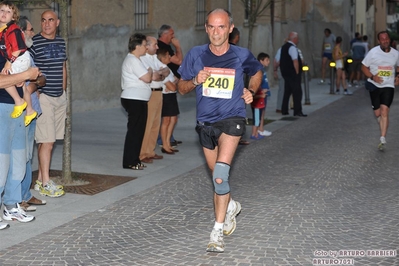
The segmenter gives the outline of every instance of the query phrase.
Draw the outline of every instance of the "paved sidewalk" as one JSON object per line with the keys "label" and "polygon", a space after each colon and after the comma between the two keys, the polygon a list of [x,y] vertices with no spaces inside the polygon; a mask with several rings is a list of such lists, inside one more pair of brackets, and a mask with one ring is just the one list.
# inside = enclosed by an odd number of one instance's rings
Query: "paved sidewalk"
{"label": "paved sidewalk", "polygon": [[[395,250],[399,245],[397,229],[399,199],[397,178],[399,170],[397,163],[399,143],[395,142],[399,135],[397,99],[393,104],[387,151],[377,151],[378,129],[372,116],[366,91],[358,89],[353,96],[329,95],[329,86],[319,85],[313,80],[310,87],[311,105],[302,107],[309,117],[290,121],[278,120],[283,116],[275,113],[276,88],[272,88],[272,96],[268,103],[266,118],[277,120],[264,128],[273,132],[272,136],[247,146],[239,146],[230,178],[234,197],[242,203],[244,209],[237,219],[238,227],[233,235],[225,238],[226,252],[222,254],[205,253],[205,249],[213,222],[212,186],[195,130],[195,99],[189,96],[179,97],[181,113],[175,136],[184,143],[179,146],[180,153],[155,162],[142,171],[125,170],[121,168],[123,141],[126,129],[126,116],[121,108],[73,114],[73,171],[126,176],[137,176],[137,179],[93,196],[69,194],[57,199],[46,198],[48,204],[35,211],[36,220],[28,224],[12,223],[10,228],[0,232],[0,265],[312,265],[315,250],[372,250],[376,249]],[[377,258],[348,256],[359,265],[399,265],[398,258]],[[62,146],[56,146],[51,169],[61,169]],[[247,140],[252,127],[248,126]]]}

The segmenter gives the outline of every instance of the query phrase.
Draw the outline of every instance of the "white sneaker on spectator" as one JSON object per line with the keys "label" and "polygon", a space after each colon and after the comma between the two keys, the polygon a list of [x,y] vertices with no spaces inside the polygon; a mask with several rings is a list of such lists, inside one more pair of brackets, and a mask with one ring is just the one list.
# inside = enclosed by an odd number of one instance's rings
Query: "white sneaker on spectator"
{"label": "white sneaker on spectator", "polygon": [[353,95],[353,94],[350,90],[346,89],[344,91],[344,95]]}
{"label": "white sneaker on spectator", "polygon": [[24,223],[33,221],[35,218],[35,217],[31,215],[27,215],[20,207],[18,203],[17,202],[17,207],[9,210],[5,207],[4,208],[3,215],[3,219],[7,221],[16,220],[20,222],[24,222]]}
{"label": "white sneaker on spectator", "polygon": [[258,133],[263,136],[271,136],[272,134],[272,132],[266,130],[260,131],[258,129]]}
{"label": "white sneaker on spectator", "polygon": [[7,223],[2,222],[2,220],[0,217],[0,230],[2,230],[8,228],[9,228],[9,224]]}
{"label": "white sneaker on spectator", "polygon": [[[57,185],[54,181],[50,179],[48,182],[51,186],[55,186],[57,190],[63,190],[63,186],[61,185]],[[42,182],[38,180],[37,179],[34,186],[34,190],[36,191],[40,191],[40,189],[42,186]]]}

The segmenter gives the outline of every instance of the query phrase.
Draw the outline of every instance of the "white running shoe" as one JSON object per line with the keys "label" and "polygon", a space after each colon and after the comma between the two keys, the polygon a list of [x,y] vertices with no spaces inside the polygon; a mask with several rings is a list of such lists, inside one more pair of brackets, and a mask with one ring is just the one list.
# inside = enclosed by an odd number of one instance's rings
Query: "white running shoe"
{"label": "white running shoe", "polygon": [[31,215],[27,215],[20,207],[18,203],[17,204],[17,208],[13,208],[10,210],[8,210],[5,206],[4,208],[3,215],[3,219],[7,221],[16,220],[20,222],[24,222],[24,223],[33,221],[35,218],[35,217]]}
{"label": "white running shoe", "polygon": [[2,230],[8,228],[9,228],[9,224],[7,223],[2,222],[2,220],[0,217],[0,230]]}
{"label": "white running shoe", "polygon": [[[50,179],[48,182],[48,184],[50,184],[52,186],[56,187],[57,190],[63,190],[63,186],[61,185],[57,185],[54,181]],[[36,191],[40,191],[40,189],[42,186],[42,182],[38,180],[37,179],[34,186],[34,190]]]}
{"label": "white running shoe", "polygon": [[206,251],[209,252],[213,252],[222,253],[224,252],[224,248],[223,233],[222,229],[216,230],[217,229],[213,229],[210,235],[210,242],[208,243]]}
{"label": "white running shoe", "polygon": [[345,89],[347,90],[344,90],[344,95],[353,95],[353,93],[349,90]]}
{"label": "white running shoe", "polygon": [[381,136],[380,139],[380,144],[378,146],[379,150],[382,150],[380,151],[384,150],[386,144],[386,140],[385,137]]}
{"label": "white running shoe", "polygon": [[239,202],[235,201],[234,201],[236,208],[230,211],[227,211],[225,218],[223,230],[223,234],[226,235],[230,235],[235,231],[236,227],[236,217],[241,211],[241,205]]}
{"label": "white running shoe", "polygon": [[259,131],[258,129],[258,133],[263,136],[271,136],[272,134],[272,132],[266,130],[262,131]]}
{"label": "white running shoe", "polygon": [[57,185],[54,184],[56,183],[50,183],[50,182],[44,186],[41,186],[40,189],[39,194],[43,196],[53,197],[54,198],[63,196],[65,193],[66,192],[62,189],[57,189]]}

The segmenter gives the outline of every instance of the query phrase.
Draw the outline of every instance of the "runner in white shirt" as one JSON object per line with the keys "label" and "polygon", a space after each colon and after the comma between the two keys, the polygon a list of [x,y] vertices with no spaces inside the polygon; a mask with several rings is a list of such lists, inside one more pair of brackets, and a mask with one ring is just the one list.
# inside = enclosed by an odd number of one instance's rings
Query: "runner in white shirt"
{"label": "runner in white shirt", "polygon": [[399,85],[399,52],[396,50],[390,47],[390,39],[387,31],[378,32],[378,40],[380,45],[372,48],[362,62],[362,71],[367,78],[366,87],[369,91],[373,110],[379,124],[381,133],[380,142],[378,146],[380,150],[383,150],[386,144],[386,137],[389,121],[388,117],[391,103],[392,104],[395,86]]}

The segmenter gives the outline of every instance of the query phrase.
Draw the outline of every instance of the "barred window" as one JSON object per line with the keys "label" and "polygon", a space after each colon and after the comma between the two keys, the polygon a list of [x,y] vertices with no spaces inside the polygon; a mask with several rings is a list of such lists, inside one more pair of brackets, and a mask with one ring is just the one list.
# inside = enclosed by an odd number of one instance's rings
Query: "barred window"
{"label": "barred window", "polygon": [[245,10],[244,17],[244,22],[246,23],[248,22],[251,10],[251,0],[248,0],[244,1],[244,6]]}
{"label": "barred window", "polygon": [[203,26],[205,24],[206,16],[205,0],[197,0],[197,8],[196,25],[199,26]]}
{"label": "barred window", "polygon": [[134,15],[135,21],[135,30],[142,30],[147,29],[148,11],[148,1],[146,0],[135,0],[135,11]]}

